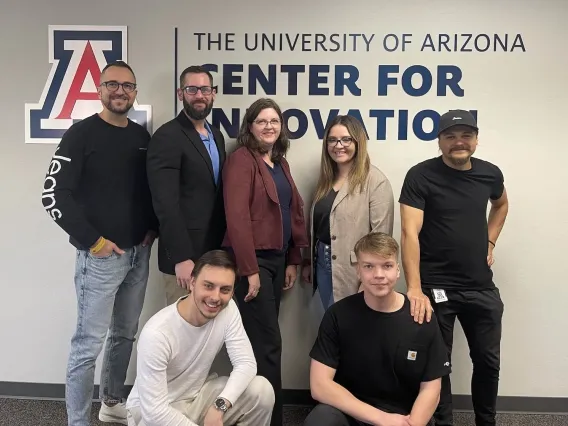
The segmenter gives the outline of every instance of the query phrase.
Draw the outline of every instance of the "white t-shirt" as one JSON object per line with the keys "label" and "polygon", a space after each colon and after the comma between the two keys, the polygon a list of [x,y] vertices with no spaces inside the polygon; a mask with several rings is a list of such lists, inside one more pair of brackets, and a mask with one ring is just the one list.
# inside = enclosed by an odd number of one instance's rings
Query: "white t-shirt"
{"label": "white t-shirt", "polygon": [[226,386],[219,396],[224,398],[234,404],[255,376],[257,371],[256,363],[250,342],[242,324],[241,317],[235,302],[231,299],[228,305],[212,320],[200,327],[193,326],[182,318],[177,309],[177,302],[161,310],[146,323],[139,337],[137,348],[137,377],[126,404],[127,408],[139,407],[144,421],[148,424],[164,426],[174,425],[187,426],[194,425],[182,413],[170,407],[171,402],[192,399],[196,396],[207,378],[213,362],[224,342],[233,367]]}

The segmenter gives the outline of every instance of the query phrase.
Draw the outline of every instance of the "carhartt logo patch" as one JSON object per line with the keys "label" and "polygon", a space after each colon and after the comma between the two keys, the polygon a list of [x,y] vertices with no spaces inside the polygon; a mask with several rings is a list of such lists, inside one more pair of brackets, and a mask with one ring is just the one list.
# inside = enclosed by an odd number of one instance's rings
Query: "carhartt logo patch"
{"label": "carhartt logo patch", "polygon": [[417,352],[415,351],[408,351],[407,359],[413,361],[415,361],[417,356]]}

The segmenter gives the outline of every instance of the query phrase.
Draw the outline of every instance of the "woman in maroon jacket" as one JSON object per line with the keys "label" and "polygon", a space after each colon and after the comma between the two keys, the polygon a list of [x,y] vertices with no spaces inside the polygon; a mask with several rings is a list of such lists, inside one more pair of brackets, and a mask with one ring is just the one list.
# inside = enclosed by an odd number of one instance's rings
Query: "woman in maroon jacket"
{"label": "woman in maroon jacket", "polygon": [[301,249],[309,246],[304,215],[304,204],[293,180],[285,155],[289,147],[287,131],[280,108],[273,100],[264,98],[256,101],[248,108],[237,137],[237,149],[227,158],[223,172],[223,186],[227,227],[223,246],[233,252],[239,269],[239,278],[235,291],[244,326],[251,342],[257,363],[258,374],[268,379],[274,388],[275,402],[271,426],[282,426],[281,369],[281,337],[278,320],[279,308],[282,290],[288,290],[295,284],[298,266],[302,262]]}

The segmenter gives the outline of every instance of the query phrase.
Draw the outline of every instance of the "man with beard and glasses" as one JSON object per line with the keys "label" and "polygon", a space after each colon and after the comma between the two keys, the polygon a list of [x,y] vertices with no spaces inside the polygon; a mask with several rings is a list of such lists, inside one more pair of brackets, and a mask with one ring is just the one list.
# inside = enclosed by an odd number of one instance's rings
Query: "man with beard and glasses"
{"label": "man with beard and glasses", "polygon": [[163,273],[167,305],[171,304],[187,293],[194,263],[204,252],[220,248],[226,227],[221,174],[226,155],[224,138],[219,130],[206,121],[214,102],[216,94],[212,76],[207,70],[199,66],[190,66],[180,74],[180,87],[177,91],[178,99],[183,102],[183,109],[178,116],[160,127],[153,136],[149,145],[147,159],[148,177],[154,206],[160,225],[160,237],[158,249],[159,270]]}
{"label": "man with beard and glasses", "polygon": [[[437,319],[450,357],[453,343],[453,330],[456,317],[460,322],[468,342],[473,368],[471,391],[477,426],[495,425],[500,363],[500,344],[504,306],[498,289],[494,282],[491,267],[494,261],[493,252],[507,216],[508,201],[502,172],[498,167],[484,160],[473,158],[478,141],[478,126],[470,111],[452,110],[440,116],[438,142],[442,155],[413,166],[406,175],[400,195],[402,231],[402,256],[412,314],[417,322],[430,321],[434,306]],[[446,376],[442,381],[440,403],[434,417],[438,426],[453,425],[450,377]],[[487,219],[488,201],[492,205]]]}
{"label": "man with beard and glasses", "polygon": [[[148,321],[141,332],[137,349],[137,376],[127,403],[129,426],[220,426],[224,425],[253,426],[269,426],[274,400],[274,391],[266,378],[256,375],[257,367],[251,344],[243,326],[239,311],[233,298],[236,274],[236,265],[230,255],[222,250],[213,250],[196,259],[190,280],[190,294],[181,297],[179,301],[164,308]],[[228,377],[220,377],[210,372],[214,359],[224,343],[233,367]]]}
{"label": "man with beard and glasses", "polygon": [[128,394],[124,384],[146,292],[151,248],[158,226],[152,205],[146,174],[146,152],[150,137],[148,131],[126,117],[137,95],[136,79],[130,66],[121,61],[106,65],[101,73],[98,94],[103,106],[102,111],[73,124],[65,133],[49,165],[42,195],[43,206],[54,221],[68,234],[71,244],[76,247],[75,276],[78,318],[71,345],[66,377],[66,402],[69,426],[89,426],[94,383],[95,363],[101,351],[108,331],[100,381],[100,397],[102,401],[99,417],[102,421],[126,424],[126,411],[124,402]]}

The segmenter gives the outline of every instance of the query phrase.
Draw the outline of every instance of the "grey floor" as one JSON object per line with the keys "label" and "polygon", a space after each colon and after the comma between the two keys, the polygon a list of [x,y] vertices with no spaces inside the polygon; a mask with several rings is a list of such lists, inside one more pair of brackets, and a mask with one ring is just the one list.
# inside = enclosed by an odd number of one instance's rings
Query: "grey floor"
{"label": "grey floor", "polygon": [[[17,399],[0,399],[0,426],[66,426],[65,402],[57,401],[21,400]],[[497,422],[498,426],[568,426],[568,416],[552,415],[510,414],[500,414]],[[286,407],[284,415],[284,426],[301,426],[303,421],[310,409],[302,407]],[[469,413],[455,413],[455,426],[474,426],[473,416]],[[91,426],[122,426],[99,422],[97,416],[99,405],[95,403],[93,408]]]}

